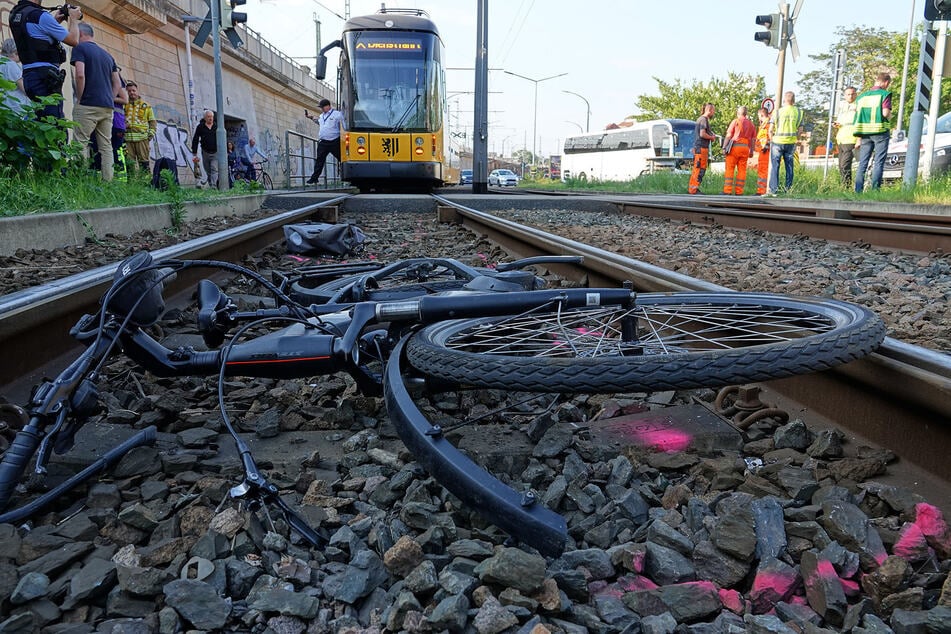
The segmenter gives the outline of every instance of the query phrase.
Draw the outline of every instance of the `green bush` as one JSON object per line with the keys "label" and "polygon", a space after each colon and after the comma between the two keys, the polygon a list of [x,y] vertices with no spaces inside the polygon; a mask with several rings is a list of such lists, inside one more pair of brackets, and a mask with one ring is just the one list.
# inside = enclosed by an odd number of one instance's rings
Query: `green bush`
{"label": "green bush", "polygon": [[[49,172],[66,167],[80,158],[81,148],[78,143],[68,141],[68,129],[74,126],[73,122],[62,120],[49,116],[37,118],[37,112],[47,105],[54,105],[62,101],[62,96],[43,97],[37,102],[24,105],[22,111],[14,110],[0,101],[0,167],[9,167],[19,172],[31,168],[38,171]],[[0,91],[13,90],[17,86],[12,82],[0,78]]]}

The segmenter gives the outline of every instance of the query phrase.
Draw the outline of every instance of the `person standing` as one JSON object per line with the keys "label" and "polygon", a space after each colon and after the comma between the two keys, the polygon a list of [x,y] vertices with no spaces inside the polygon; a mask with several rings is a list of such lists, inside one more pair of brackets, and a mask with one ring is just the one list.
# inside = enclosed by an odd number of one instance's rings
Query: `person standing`
{"label": "person standing", "polygon": [[749,157],[756,135],[755,125],[748,119],[746,106],[738,106],[736,113],[736,117],[729,125],[724,138],[724,142],[732,141],[732,146],[725,156],[725,172],[723,193],[729,195],[740,195],[744,193]]}
{"label": "person standing", "polygon": [[702,115],[696,120],[695,133],[693,165],[688,187],[688,194],[700,194],[699,190],[709,162],[709,149],[710,141],[717,138],[712,132],[710,125],[710,120],[715,114],[715,106],[711,103],[704,103],[702,110]]}
{"label": "person standing", "polygon": [[125,124],[126,122],[125,143],[127,151],[126,159],[131,162],[133,168],[149,173],[150,142],[155,136],[157,132],[157,122],[152,107],[142,99],[139,93],[137,83],[131,80],[126,82],[126,89],[128,93],[128,103],[124,105]]}
{"label": "person standing", "polygon": [[[80,43],[79,25],[83,15],[79,7],[64,5],[53,14],[41,8],[39,0],[20,0],[10,12],[9,24],[23,67],[23,79],[25,92],[30,99],[38,101],[40,97],[55,95],[62,97],[62,88],[66,73],[60,67],[67,59],[64,43],[70,46],[76,46]],[[52,116],[61,119],[65,118],[61,100],[58,104],[48,105],[37,111],[37,117]]]}
{"label": "person standing", "polygon": [[341,160],[340,143],[340,135],[345,126],[343,115],[340,111],[332,108],[330,100],[322,99],[318,104],[323,112],[317,116],[310,115],[305,109],[305,116],[319,124],[318,142],[315,159],[315,165],[313,173],[306,184],[316,184],[325,166],[327,155],[332,154],[339,161]]}
{"label": "person standing", "polygon": [[770,117],[768,111],[762,107],[758,111],[758,125],[754,150],[756,164],[757,182],[757,195],[764,195],[767,191],[767,183],[770,157],[771,125]]}
{"label": "person standing", "polygon": [[248,175],[251,181],[256,180],[257,176],[254,164],[255,156],[260,156],[264,162],[269,160],[268,156],[256,146],[256,142],[254,137],[250,137],[244,148],[244,154],[248,167]]}
{"label": "person standing", "polygon": [[192,139],[191,149],[194,163],[199,163],[198,148],[201,147],[201,163],[208,178],[209,187],[217,187],[219,178],[217,155],[218,150],[217,143],[217,125],[214,112],[206,109],[203,114],[203,119],[198,125]]}
{"label": "person standing", "polygon": [[771,170],[767,195],[775,195],[778,189],[779,169],[780,159],[785,164],[785,184],[783,191],[787,190],[792,186],[794,171],[794,158],[797,139],[802,127],[803,114],[802,109],[795,105],[795,95],[791,90],[783,94],[783,106],[777,111],[774,121],[771,143]]}
{"label": "person standing", "polygon": [[871,188],[876,191],[881,186],[889,139],[891,104],[891,93],[888,89],[891,81],[890,75],[884,72],[879,74],[873,87],[859,95],[856,104],[854,135],[860,139],[858,168],[855,179],[855,193],[863,193],[865,177],[870,161],[872,161]]}
{"label": "person standing", "polygon": [[72,52],[71,63],[75,70],[76,92],[77,103],[73,110],[73,119],[78,124],[75,130],[75,138],[83,147],[84,155],[89,158],[89,138],[95,133],[101,156],[102,178],[107,182],[114,179],[114,164],[113,153],[106,148],[111,148],[111,139],[113,124],[114,103],[123,93],[118,68],[112,56],[94,42],[94,31],[92,26],[86,23],[79,24],[80,40]]}
{"label": "person standing", "polygon": [[840,105],[840,110],[833,125],[837,129],[836,138],[839,171],[842,184],[847,187],[852,186],[852,167],[855,147],[857,146],[857,139],[854,135],[854,120],[857,109],[856,102],[857,89],[853,86],[849,86],[844,91],[845,102]]}
{"label": "person standing", "polygon": [[15,83],[17,88],[4,92],[2,103],[15,112],[20,112],[24,109],[24,105],[30,103],[30,99],[26,94],[24,89],[23,74],[19,61],[15,40],[10,38],[3,41],[0,45],[0,78]]}

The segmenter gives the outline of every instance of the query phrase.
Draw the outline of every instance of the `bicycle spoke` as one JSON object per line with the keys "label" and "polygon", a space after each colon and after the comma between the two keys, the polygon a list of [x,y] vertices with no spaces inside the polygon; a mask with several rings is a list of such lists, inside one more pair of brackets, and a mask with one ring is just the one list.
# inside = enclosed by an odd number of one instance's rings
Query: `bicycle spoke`
{"label": "bicycle spoke", "polygon": [[[496,323],[463,331],[446,343],[450,346],[484,354],[554,357],[584,357],[629,354],[632,343],[640,348],[642,354],[674,354],[680,352],[738,348],[796,339],[831,330],[835,325],[832,320],[792,309],[738,305],[730,306],[680,305],[639,307],[627,312],[612,309],[563,312],[547,315],[534,315],[506,320],[503,327]],[[624,342],[621,335],[621,321],[625,318],[634,318],[638,326],[639,338],[634,342]]]}

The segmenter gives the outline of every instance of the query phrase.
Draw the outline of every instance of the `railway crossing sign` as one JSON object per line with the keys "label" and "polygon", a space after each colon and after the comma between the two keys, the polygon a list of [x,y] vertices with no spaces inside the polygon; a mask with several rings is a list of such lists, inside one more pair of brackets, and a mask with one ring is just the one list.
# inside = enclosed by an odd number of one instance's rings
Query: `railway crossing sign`
{"label": "railway crossing sign", "polygon": [[773,111],[775,106],[775,101],[771,98],[767,97],[761,102],[761,107],[766,110],[767,114],[771,115]]}

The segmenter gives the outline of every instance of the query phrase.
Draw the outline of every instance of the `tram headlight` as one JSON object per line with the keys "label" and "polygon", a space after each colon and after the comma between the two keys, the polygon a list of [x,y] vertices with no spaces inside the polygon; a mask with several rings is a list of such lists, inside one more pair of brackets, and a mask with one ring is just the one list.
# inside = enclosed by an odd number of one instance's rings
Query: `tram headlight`
{"label": "tram headlight", "polygon": [[357,146],[357,153],[361,155],[366,154],[367,150],[366,146],[367,140],[366,142],[366,137],[362,136],[358,136],[356,140]]}
{"label": "tram headlight", "polygon": [[414,139],[415,149],[415,154],[422,155],[424,151],[423,149],[424,141],[423,137],[417,137]]}

